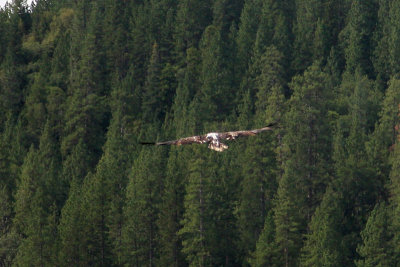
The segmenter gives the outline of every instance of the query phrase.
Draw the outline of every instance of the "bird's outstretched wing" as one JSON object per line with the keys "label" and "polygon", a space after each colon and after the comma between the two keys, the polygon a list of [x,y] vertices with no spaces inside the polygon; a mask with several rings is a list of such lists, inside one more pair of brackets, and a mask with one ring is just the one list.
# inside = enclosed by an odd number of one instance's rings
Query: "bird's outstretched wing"
{"label": "bird's outstretched wing", "polygon": [[271,124],[267,126],[259,129],[248,130],[236,131],[225,132],[220,134],[220,137],[223,139],[229,140],[233,140],[239,137],[252,136],[264,131],[268,131],[273,130],[272,126],[274,125],[272,124]]}
{"label": "bird's outstretched wing", "polygon": [[187,137],[175,140],[159,142],[153,142],[155,143],[147,142],[141,142],[141,144],[146,145],[180,145],[191,144],[195,143],[202,144],[207,142],[205,135],[198,135],[200,136],[195,136]]}

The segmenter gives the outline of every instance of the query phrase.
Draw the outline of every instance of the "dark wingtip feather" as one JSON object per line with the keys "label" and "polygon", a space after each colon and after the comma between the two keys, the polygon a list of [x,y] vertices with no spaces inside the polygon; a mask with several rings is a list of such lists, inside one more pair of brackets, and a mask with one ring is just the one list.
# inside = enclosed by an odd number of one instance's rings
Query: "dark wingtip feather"
{"label": "dark wingtip feather", "polygon": [[278,125],[278,123],[276,122],[272,122],[274,123],[270,123],[264,127],[272,127]]}
{"label": "dark wingtip feather", "polygon": [[140,142],[141,145],[156,145],[156,143],[152,142]]}

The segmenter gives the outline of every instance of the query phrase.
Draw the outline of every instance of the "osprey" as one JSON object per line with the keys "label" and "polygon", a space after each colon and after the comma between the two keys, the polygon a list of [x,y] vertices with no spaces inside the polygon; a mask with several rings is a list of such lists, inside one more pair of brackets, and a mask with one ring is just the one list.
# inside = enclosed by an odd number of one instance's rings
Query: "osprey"
{"label": "osprey", "polygon": [[175,140],[160,142],[153,143],[143,142],[140,144],[149,145],[180,145],[191,144],[195,143],[202,144],[208,143],[208,148],[216,151],[221,152],[228,148],[228,146],[220,141],[223,140],[234,140],[239,137],[249,136],[253,136],[261,132],[266,131],[272,130],[271,126],[274,126],[271,124],[266,127],[258,129],[250,130],[237,131],[223,132],[212,132],[202,135],[187,137]]}

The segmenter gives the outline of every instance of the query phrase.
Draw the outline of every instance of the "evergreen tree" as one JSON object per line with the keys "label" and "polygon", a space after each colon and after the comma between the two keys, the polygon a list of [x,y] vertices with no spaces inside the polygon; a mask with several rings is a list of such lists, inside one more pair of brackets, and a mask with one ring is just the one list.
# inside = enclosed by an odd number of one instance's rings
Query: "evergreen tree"
{"label": "evergreen tree", "polygon": [[[9,113],[12,113],[15,117],[20,111],[22,103],[22,85],[23,79],[21,71],[18,67],[15,56],[14,51],[8,50],[6,54],[5,58],[0,66],[1,71],[0,75],[0,99],[1,103],[0,108],[2,114],[0,118],[2,122],[6,121],[7,117],[5,116]],[[0,126],[3,127],[4,126],[1,122]]]}
{"label": "evergreen tree", "polygon": [[279,252],[277,248],[278,248],[275,242],[275,227],[273,215],[271,211],[270,211],[265,218],[264,226],[256,245],[256,249],[251,255],[249,262],[252,267],[271,266],[280,266]]}
{"label": "evergreen tree", "polygon": [[85,234],[83,230],[83,215],[81,211],[82,203],[81,194],[82,192],[80,186],[81,182],[74,178],[71,183],[68,195],[68,199],[62,209],[60,221],[58,228],[60,241],[59,258],[59,266],[68,266],[72,265],[77,266],[85,266],[84,255],[86,249],[85,244]]}
{"label": "evergreen tree", "polygon": [[175,267],[183,265],[185,261],[181,251],[182,247],[182,240],[178,233],[181,228],[181,224],[180,223],[183,217],[184,184],[186,180],[185,176],[187,172],[186,168],[183,164],[188,157],[187,153],[175,149],[171,149],[168,159],[166,170],[166,175],[164,185],[164,189],[162,193],[160,208],[160,212],[157,224],[159,231],[160,254],[159,265],[171,266],[175,266]]}
{"label": "evergreen tree", "polygon": [[[244,156],[241,158],[240,163],[242,171],[241,192],[237,209],[238,219],[238,227],[241,234],[241,239],[239,247],[243,248],[245,255],[255,249],[256,242],[263,228],[265,217],[268,212],[272,207],[271,202],[276,192],[277,185],[277,181],[276,177],[278,173],[277,167],[276,156],[274,149],[276,143],[273,137],[269,135],[249,139],[246,143]],[[264,126],[267,123],[280,121],[283,109],[283,70],[280,63],[282,58],[278,51],[273,47],[269,47],[261,59],[259,63],[261,69],[259,74],[256,78],[256,85],[257,85],[255,119],[256,125]],[[268,168],[269,172],[265,172]]]}
{"label": "evergreen tree", "polygon": [[142,106],[143,118],[144,122],[149,123],[162,120],[164,114],[162,114],[162,109],[163,105],[162,100],[163,97],[161,89],[161,84],[160,80],[162,65],[161,67],[160,56],[158,50],[158,44],[154,43],[152,53],[147,72],[146,81],[143,90],[143,99]]}
{"label": "evergreen tree", "polygon": [[398,58],[400,51],[396,44],[398,41],[400,37],[400,26],[398,21],[399,15],[399,10],[400,6],[398,2],[396,1],[391,1],[390,6],[389,16],[390,20],[388,22],[390,28],[389,29],[388,47],[389,51],[388,52],[390,68],[389,70],[391,74],[397,74],[399,71],[398,62]]}
{"label": "evergreen tree", "polygon": [[55,251],[56,226],[57,222],[54,213],[57,214],[57,204],[59,204],[61,191],[58,175],[59,158],[57,156],[57,150],[53,142],[51,134],[47,131],[42,137],[39,151],[35,151],[32,147],[29,152],[22,168],[21,179],[17,189],[15,208],[15,226],[18,232],[24,237],[21,242],[14,264],[23,266],[28,264],[52,266],[56,263]]}
{"label": "evergreen tree", "polygon": [[162,172],[163,162],[161,159],[161,151],[154,152],[149,149],[144,148],[135,161],[131,171],[126,193],[126,204],[124,210],[124,216],[123,241],[124,253],[123,262],[130,266],[141,266],[146,265],[151,266],[155,266],[158,255],[158,231],[156,222],[159,212],[160,192],[163,180]]}
{"label": "evergreen tree", "polygon": [[342,116],[338,121],[334,145],[335,149],[334,153],[335,167],[335,184],[342,198],[344,210],[343,213],[343,229],[342,233],[343,237],[342,245],[344,250],[348,252],[343,259],[344,264],[352,264],[356,257],[356,248],[360,241],[359,233],[363,228],[368,215],[375,205],[380,193],[382,192],[382,184],[379,180],[375,178],[375,174],[368,162],[365,144],[367,140],[368,126],[368,95],[371,91],[371,84],[367,77],[362,75],[358,72],[351,83],[353,92],[349,99],[348,114]]}
{"label": "evergreen tree", "polygon": [[373,53],[372,62],[374,66],[375,73],[377,74],[377,80],[381,79],[385,83],[389,78],[391,73],[390,68],[390,62],[387,58],[389,51],[389,45],[391,26],[390,21],[391,1],[386,1],[378,0],[379,9],[377,15],[377,22],[376,27],[373,34]]}
{"label": "evergreen tree", "polygon": [[326,191],[320,206],[317,209],[309,225],[310,229],[304,246],[302,249],[302,253],[300,265],[303,266],[340,266],[345,264],[343,260],[344,256],[346,253],[342,246],[342,219],[343,210],[342,205],[342,198],[339,193],[330,187]]}
{"label": "evergreen tree", "polygon": [[85,177],[90,169],[89,162],[90,162],[88,152],[86,146],[80,141],[77,146],[74,147],[71,154],[64,160],[63,165],[62,176],[64,184],[68,185],[70,190],[64,189],[68,192],[66,201],[62,208],[60,222],[58,228],[60,242],[59,257],[59,265],[64,266],[74,265],[77,266],[84,266],[88,263],[85,260],[87,255],[85,243],[87,244],[85,239],[83,213],[82,204],[83,206],[82,191],[81,187]]}
{"label": "evergreen tree", "polygon": [[65,123],[64,136],[61,147],[64,158],[71,153],[72,147],[75,146],[82,140],[87,144],[88,150],[92,158],[89,164],[93,167],[99,158],[104,140],[105,127],[107,126],[107,112],[104,97],[106,90],[106,83],[102,80],[105,76],[103,72],[102,55],[101,57],[102,50],[100,38],[101,34],[100,29],[98,24],[100,15],[95,4],[89,22],[88,7],[86,2],[82,2],[83,7],[82,14],[78,15],[75,24],[75,38],[80,38],[82,29],[78,27],[89,27],[88,32],[84,39],[83,46],[78,55],[71,57],[71,81],[70,94],[67,100],[67,109],[65,113]]}
{"label": "evergreen tree", "polygon": [[342,33],[344,37],[345,46],[346,70],[353,74],[358,67],[363,74],[372,74],[371,64],[372,44],[372,36],[377,16],[376,12],[377,8],[375,0],[367,1],[361,1],[357,0],[352,2],[348,15],[349,22],[347,24]]}
{"label": "evergreen tree", "polygon": [[[265,1],[262,7],[262,13],[260,17],[260,22],[258,26],[254,47],[254,53],[253,57],[256,59],[261,57],[267,47],[271,46],[275,46],[284,57],[282,64],[287,68],[291,65],[289,65],[291,57],[291,51],[293,44],[293,36],[290,25],[291,25],[294,12],[291,7],[295,5],[292,0],[286,1],[282,1],[268,0],[270,1]],[[286,74],[291,72],[287,69]]]}
{"label": "evergreen tree", "polygon": [[399,120],[397,112],[399,100],[400,102],[399,80],[393,77],[389,82],[389,86],[386,91],[385,96],[382,102],[382,108],[379,113],[379,121],[376,125],[373,133],[372,133],[366,146],[369,160],[369,165],[374,168],[376,178],[381,184],[380,190],[382,196],[385,196],[387,190],[383,187],[388,181],[391,165],[390,159],[390,154],[393,150],[395,145],[397,134],[395,127]]}
{"label": "evergreen tree", "polygon": [[289,104],[291,107],[286,116],[285,123],[287,131],[283,141],[285,148],[285,162],[284,173],[279,183],[275,209],[276,240],[283,254],[283,258],[286,266],[296,264],[302,243],[301,236],[306,232],[306,224],[311,218],[315,209],[321,200],[323,192],[328,182],[328,163],[330,159],[330,145],[331,139],[329,125],[326,120],[328,109],[328,90],[326,86],[327,75],[320,70],[318,65],[314,64],[301,76],[295,77],[291,85],[294,92]]}
{"label": "evergreen tree", "polygon": [[383,203],[379,203],[371,213],[363,231],[360,233],[364,243],[358,247],[357,252],[361,255],[362,259],[356,262],[356,266],[395,266],[396,262],[393,253],[391,242],[392,237],[390,231],[390,209]]}
{"label": "evergreen tree", "polygon": [[[395,128],[397,131],[397,137],[393,153],[390,159],[392,166],[390,173],[390,191],[392,196],[390,200],[391,205],[393,208],[393,213],[387,212],[391,217],[391,225],[389,234],[393,234],[392,246],[394,250],[393,257],[393,262],[398,262],[399,258],[400,230],[400,223],[398,215],[400,214],[400,189],[400,166],[399,162],[400,156],[400,145],[399,147],[400,134],[399,130],[400,128],[400,124],[398,121],[395,126]],[[398,119],[400,119],[400,107],[398,107],[398,115]]]}
{"label": "evergreen tree", "polygon": [[257,32],[257,26],[259,23],[262,7],[262,1],[256,0],[250,1],[245,1],[240,18],[239,28],[237,34],[237,62],[238,66],[235,74],[241,76],[242,76],[248,67],[249,59],[251,58],[251,54]]}
{"label": "evergreen tree", "polygon": [[182,229],[178,232],[182,237],[182,251],[186,256],[189,266],[211,266],[210,252],[206,242],[207,242],[206,231],[208,231],[207,226],[208,214],[207,203],[208,175],[205,160],[204,149],[198,151],[196,148],[193,152],[197,155],[196,159],[189,167],[189,173],[188,182],[186,188],[186,193],[184,201],[184,205],[185,209],[182,222]]}
{"label": "evergreen tree", "polygon": [[115,88],[112,93],[111,110],[112,108],[112,120],[107,135],[107,140],[103,148],[104,152],[97,166],[96,179],[101,180],[101,186],[98,190],[102,190],[104,206],[103,213],[105,225],[108,229],[107,234],[107,241],[111,244],[113,255],[112,260],[120,265],[122,262],[123,249],[122,244],[122,232],[124,220],[123,217],[123,208],[125,201],[126,192],[125,192],[128,179],[128,174],[133,160],[136,155],[133,136],[137,135],[135,121],[133,117],[135,113],[135,108],[129,104],[135,102],[135,98],[134,94],[131,90],[130,75],[127,75]]}
{"label": "evergreen tree", "polygon": [[345,23],[343,23],[345,19],[346,1],[341,0],[339,1],[327,1],[323,2],[317,1],[295,1],[297,6],[296,15],[297,21],[295,22],[294,31],[295,38],[294,43],[294,59],[292,63],[295,71],[298,72],[302,72],[305,68],[309,66],[316,60],[324,62],[330,51],[331,46],[336,44],[339,33],[342,29],[339,27]]}
{"label": "evergreen tree", "polygon": [[13,203],[10,194],[9,190],[4,184],[0,191],[0,266],[11,266],[13,260],[15,256],[18,251],[18,248],[20,237],[15,231],[12,227],[12,219],[14,214],[12,205]]}
{"label": "evergreen tree", "polygon": [[205,121],[220,120],[231,112],[232,106],[232,101],[234,98],[234,94],[229,91],[229,85],[231,80],[229,71],[226,66],[222,53],[222,47],[220,31],[215,26],[210,26],[206,28],[201,43],[202,67],[200,76],[201,82],[201,87],[196,96],[197,112],[200,112],[201,116],[200,120]]}
{"label": "evergreen tree", "polygon": [[174,42],[176,50],[176,59],[178,63],[184,62],[184,60],[186,57],[186,50],[189,48],[198,48],[204,29],[211,23],[212,19],[211,1],[207,0],[208,1],[183,0],[178,1],[175,27],[174,34]]}

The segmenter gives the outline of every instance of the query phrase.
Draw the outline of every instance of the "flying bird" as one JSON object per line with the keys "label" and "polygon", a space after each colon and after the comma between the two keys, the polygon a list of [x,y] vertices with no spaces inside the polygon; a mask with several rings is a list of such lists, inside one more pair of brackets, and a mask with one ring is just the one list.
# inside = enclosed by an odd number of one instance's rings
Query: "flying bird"
{"label": "flying bird", "polygon": [[273,130],[272,126],[275,124],[271,124],[263,128],[251,130],[234,131],[226,132],[212,132],[202,135],[187,137],[175,140],[160,142],[141,142],[141,144],[146,145],[178,145],[194,144],[192,143],[203,144],[208,143],[208,148],[216,151],[221,152],[229,148],[227,145],[221,142],[221,140],[234,140],[239,137],[253,136],[259,133],[266,131]]}

